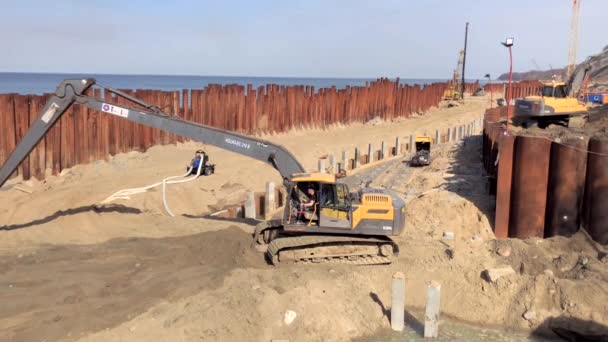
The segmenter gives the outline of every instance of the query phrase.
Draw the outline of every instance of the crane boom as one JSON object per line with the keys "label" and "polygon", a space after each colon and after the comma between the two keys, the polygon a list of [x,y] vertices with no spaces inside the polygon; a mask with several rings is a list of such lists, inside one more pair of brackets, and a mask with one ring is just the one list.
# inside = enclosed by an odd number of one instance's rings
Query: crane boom
{"label": "crane boom", "polygon": [[576,61],[579,42],[579,24],[580,14],[581,0],[572,0],[572,8],[570,30],[569,35],[569,39],[568,62],[567,67],[566,80],[569,80],[576,67],[577,63]]}
{"label": "crane boom", "polygon": [[184,120],[178,117],[162,112],[159,108],[144,102],[134,97],[115,89],[109,88],[105,89],[146,109],[139,109],[128,106],[115,104],[93,97],[85,95],[86,90],[95,85],[96,81],[92,79],[75,80],[71,79],[62,82],[48,100],[37,119],[0,169],[0,188],[9,177],[70,106],[76,103],[101,112],[117,116],[147,126],[152,127],[214,146],[271,164],[281,175],[284,181],[288,182],[293,174],[304,173],[305,169],[290,152],[281,146],[264,140]]}

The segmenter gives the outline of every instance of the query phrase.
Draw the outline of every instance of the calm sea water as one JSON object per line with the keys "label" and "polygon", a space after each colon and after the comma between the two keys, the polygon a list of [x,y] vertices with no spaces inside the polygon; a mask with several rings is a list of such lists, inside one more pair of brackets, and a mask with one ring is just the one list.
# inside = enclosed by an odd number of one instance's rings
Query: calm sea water
{"label": "calm sea water", "polygon": [[[41,73],[0,73],[0,93],[40,94],[53,92],[62,80],[70,78],[95,78],[97,82],[105,86],[122,89],[154,89],[161,90],[200,89],[209,84],[237,84],[244,85],[251,84],[255,87],[271,83],[281,85],[311,85],[317,88],[336,86],[338,88],[343,88],[347,86],[360,86],[375,79],[349,78],[302,78],[280,77],[247,77],[225,76],[187,76],[153,75],[113,75],[105,74],[101,75],[87,74],[63,74]],[[423,84],[446,81],[441,79],[401,79],[401,84]]]}

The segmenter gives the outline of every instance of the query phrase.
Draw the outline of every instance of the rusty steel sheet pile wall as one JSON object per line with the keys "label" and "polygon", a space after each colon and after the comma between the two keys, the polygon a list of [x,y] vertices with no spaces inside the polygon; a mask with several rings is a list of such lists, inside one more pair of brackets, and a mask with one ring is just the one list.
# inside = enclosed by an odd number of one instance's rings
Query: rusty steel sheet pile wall
{"label": "rusty steel sheet pile wall", "polygon": [[[539,95],[542,89],[542,83],[538,81],[521,81],[517,82],[512,82],[513,95],[512,99],[528,96]],[[497,96],[502,95],[506,98],[508,95],[508,83],[492,83],[488,84],[485,84],[483,88],[487,92],[491,92]]]}
{"label": "rusty steel sheet pile wall", "polygon": [[[539,95],[542,89],[542,83],[538,81],[520,81],[512,84],[513,96],[510,98],[514,99],[528,96],[532,96]],[[505,90],[504,93],[506,98],[508,98],[509,90],[508,86],[505,86]]]}
{"label": "rusty steel sheet pile wall", "polygon": [[[316,89],[312,86],[282,86],[270,84],[256,88],[252,86],[211,84],[202,89],[185,89],[181,91],[135,90],[122,90],[146,102],[161,107],[165,112],[174,113],[182,119],[224,129],[250,134],[285,132],[295,128],[326,128],[332,125],[367,121],[377,117],[387,120],[424,112],[440,103],[444,92],[448,87],[448,82],[423,85],[411,85],[401,84],[399,79],[393,80],[382,78],[375,81],[368,81],[365,86],[347,87],[341,90],[335,87]],[[157,144],[171,144],[184,141],[181,137],[137,124],[74,104],[64,115],[20,166],[13,176],[20,175],[26,180],[32,177],[43,180],[47,169],[56,174],[77,164],[106,159],[115,154],[134,150],[143,151]],[[8,94],[0,94],[0,164],[1,166],[38,116],[47,96]],[[111,92],[94,89],[88,94],[126,105],[126,100],[116,97]]]}
{"label": "rusty steel sheet pile wall", "polygon": [[587,154],[579,151],[587,149],[587,140],[575,139],[571,139],[564,142],[564,145],[558,144],[552,144],[551,151],[551,157],[549,184],[548,189],[545,238],[558,235],[566,236],[570,236],[577,232],[581,224],[583,199],[587,161]]}
{"label": "rusty steel sheet pile wall", "polygon": [[592,138],[589,143],[589,150],[587,167],[585,195],[583,211],[584,215],[584,224],[593,239],[598,242],[605,245],[608,244],[608,141],[605,139]]}
{"label": "rusty steel sheet pile wall", "polygon": [[603,244],[608,244],[608,140],[596,138],[575,137],[562,141],[555,141],[543,136],[530,136],[506,134],[504,122],[505,116],[505,107],[487,109],[484,116],[482,153],[484,167],[488,175],[490,192],[496,195],[496,207],[494,227],[495,235],[500,238],[512,237],[517,238],[564,236],[570,236],[582,228],[586,229],[594,240]]}
{"label": "rusty steel sheet pile wall", "polygon": [[509,222],[509,235],[519,238],[544,237],[545,217],[547,198],[547,188],[548,180],[551,142],[545,139],[525,136],[516,136],[513,154],[513,162]]}

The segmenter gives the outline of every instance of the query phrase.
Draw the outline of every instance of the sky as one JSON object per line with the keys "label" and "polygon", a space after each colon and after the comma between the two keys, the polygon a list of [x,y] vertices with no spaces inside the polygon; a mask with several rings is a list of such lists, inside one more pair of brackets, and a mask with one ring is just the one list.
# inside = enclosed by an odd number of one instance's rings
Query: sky
{"label": "sky", "polygon": [[[514,72],[535,69],[536,64],[542,69],[563,66],[567,63],[571,0],[288,0],[214,0],[102,0],[1,0],[0,33],[3,45],[0,55],[0,72],[46,72],[177,75],[266,76],[369,78],[384,77],[423,78],[450,78],[457,63],[458,51],[463,48],[465,22],[470,21],[466,74],[469,79],[481,78],[488,72],[494,78],[508,70],[508,51],[499,43],[509,36],[514,37]],[[608,16],[608,0],[582,0],[578,61],[601,51],[608,43],[605,20]]]}

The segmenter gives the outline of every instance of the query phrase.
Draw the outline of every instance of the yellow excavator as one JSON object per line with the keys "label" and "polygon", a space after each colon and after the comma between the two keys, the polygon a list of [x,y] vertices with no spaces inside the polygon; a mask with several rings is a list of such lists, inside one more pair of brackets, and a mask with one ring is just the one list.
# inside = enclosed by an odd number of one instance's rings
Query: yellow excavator
{"label": "yellow excavator", "polygon": [[575,116],[587,115],[587,108],[585,104],[579,103],[578,97],[569,97],[568,94],[566,83],[553,81],[543,83],[543,87],[540,96],[529,96],[521,99],[517,99],[515,103],[515,112],[514,123],[526,127],[537,125],[543,128],[553,123],[557,124],[568,125],[571,118]]}
{"label": "yellow excavator", "polygon": [[48,99],[39,116],[31,125],[29,130],[0,169],[0,188],[18,166],[74,102],[103,113],[185,137],[268,163],[280,173],[287,191],[287,200],[281,219],[263,222],[255,228],[254,241],[265,246],[268,260],[274,264],[302,262],[318,262],[368,264],[389,264],[399,251],[399,246],[389,237],[399,235],[405,228],[405,202],[389,190],[367,188],[351,193],[346,184],[338,182],[335,175],[319,173],[308,173],[297,159],[285,148],[268,141],[184,120],[175,115],[162,112],[159,108],[113,88],[101,87],[130,103],[121,105],[86,95],[87,89],[97,85],[94,79],[64,80]]}

